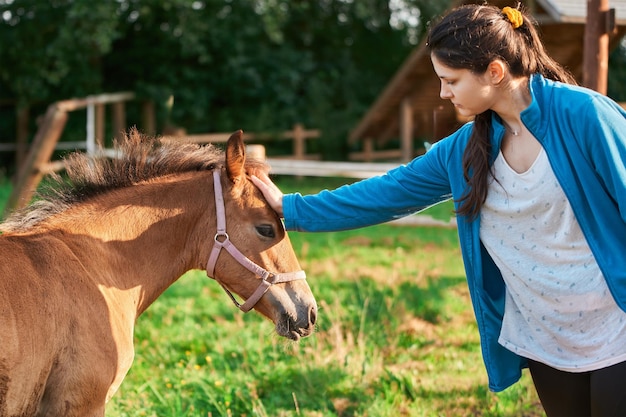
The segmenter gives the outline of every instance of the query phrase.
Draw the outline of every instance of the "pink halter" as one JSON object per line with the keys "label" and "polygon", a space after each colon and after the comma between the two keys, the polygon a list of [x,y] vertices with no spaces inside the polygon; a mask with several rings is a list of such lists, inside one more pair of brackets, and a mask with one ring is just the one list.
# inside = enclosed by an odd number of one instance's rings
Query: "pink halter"
{"label": "pink halter", "polygon": [[[213,278],[221,285],[237,307],[246,313],[251,310],[272,285],[297,280],[306,279],[306,275],[303,270],[286,273],[271,273],[249,259],[244,255],[232,244],[226,231],[226,226],[225,207],[222,189],[218,170],[213,170],[216,209],[217,227],[217,231],[214,238],[214,245],[208,260],[206,269],[208,276]],[[261,281],[254,293],[242,304],[237,301],[233,295],[219,279],[214,276],[215,268],[217,260],[222,248],[226,249],[227,252],[244,267],[255,274]]]}

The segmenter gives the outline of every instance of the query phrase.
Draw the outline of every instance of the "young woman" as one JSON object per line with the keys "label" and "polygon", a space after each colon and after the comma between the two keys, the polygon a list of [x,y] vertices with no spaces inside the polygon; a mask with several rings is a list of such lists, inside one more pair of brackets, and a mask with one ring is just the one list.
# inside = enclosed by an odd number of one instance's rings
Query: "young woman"
{"label": "young woman", "polygon": [[451,100],[461,115],[474,116],[474,120],[439,142],[424,155],[383,175],[314,195],[284,194],[267,178],[252,178],[278,213],[283,215],[288,230],[327,231],[361,227],[405,216],[452,197],[455,202],[460,242],[491,390],[501,391],[518,381],[523,367],[528,367],[547,416],[626,416],[626,113],[612,99],[576,85],[572,76],[546,54],[531,17],[518,9],[469,4],[453,10],[431,28],[427,40],[434,69],[441,81],[441,98]]}

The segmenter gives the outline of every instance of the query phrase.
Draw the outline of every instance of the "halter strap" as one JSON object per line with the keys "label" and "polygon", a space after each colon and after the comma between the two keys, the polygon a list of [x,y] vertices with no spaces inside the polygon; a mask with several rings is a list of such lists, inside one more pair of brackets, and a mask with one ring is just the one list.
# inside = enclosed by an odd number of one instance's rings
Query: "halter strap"
{"label": "halter strap", "polygon": [[[240,252],[235,245],[231,242],[228,234],[226,231],[226,225],[225,206],[220,178],[219,170],[213,170],[214,184],[214,190],[216,207],[217,229],[214,239],[214,244],[208,260],[206,269],[208,276],[213,278],[221,285],[237,307],[246,313],[251,310],[272,285],[297,280],[306,279],[306,273],[302,270],[285,273],[271,273],[252,261]],[[240,264],[261,279],[260,284],[254,292],[243,304],[239,303],[233,295],[219,279],[215,275],[215,267],[222,247]]]}

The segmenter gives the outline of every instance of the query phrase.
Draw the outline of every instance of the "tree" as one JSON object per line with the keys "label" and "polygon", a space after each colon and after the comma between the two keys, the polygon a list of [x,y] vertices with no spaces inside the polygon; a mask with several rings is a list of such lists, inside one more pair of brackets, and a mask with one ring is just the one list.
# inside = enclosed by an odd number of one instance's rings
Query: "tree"
{"label": "tree", "polygon": [[626,83],[623,82],[626,78],[626,37],[620,43],[611,53],[609,57],[608,88],[608,95],[618,101],[622,102],[626,101]]}
{"label": "tree", "polygon": [[[320,151],[336,158],[344,151],[348,132],[362,115],[406,57],[423,31],[429,16],[419,10],[435,11],[442,6],[435,0],[102,0],[0,0],[0,62],[4,63],[0,70],[0,98],[11,98],[22,103],[43,102],[114,91],[129,90],[158,103],[160,126],[167,120],[194,132],[230,131],[240,128],[249,131],[285,130],[298,122],[325,132]],[[165,104],[171,96],[175,99],[170,115]]]}
{"label": "tree", "polygon": [[21,103],[40,101],[50,101],[89,94],[102,89],[102,75],[100,65],[100,58],[111,50],[112,42],[118,35],[117,3],[113,1],[67,0],[41,1],[35,0],[0,0],[0,37],[3,41],[0,45],[0,81],[6,89],[2,91],[2,98],[10,97]]}

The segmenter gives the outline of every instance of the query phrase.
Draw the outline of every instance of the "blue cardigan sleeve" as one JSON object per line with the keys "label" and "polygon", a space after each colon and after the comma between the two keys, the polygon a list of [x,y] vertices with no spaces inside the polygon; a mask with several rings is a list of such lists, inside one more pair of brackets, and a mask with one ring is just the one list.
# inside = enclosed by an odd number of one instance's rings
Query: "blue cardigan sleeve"
{"label": "blue cardigan sleeve", "polygon": [[452,139],[448,138],[439,142],[425,154],[380,176],[370,178],[348,185],[343,186],[331,191],[325,190],[313,195],[302,196],[298,193],[285,195],[283,201],[283,210],[286,230],[309,231],[333,231],[351,229],[382,223],[414,213],[451,198],[451,191],[448,168],[450,152],[448,148],[452,145]]}

